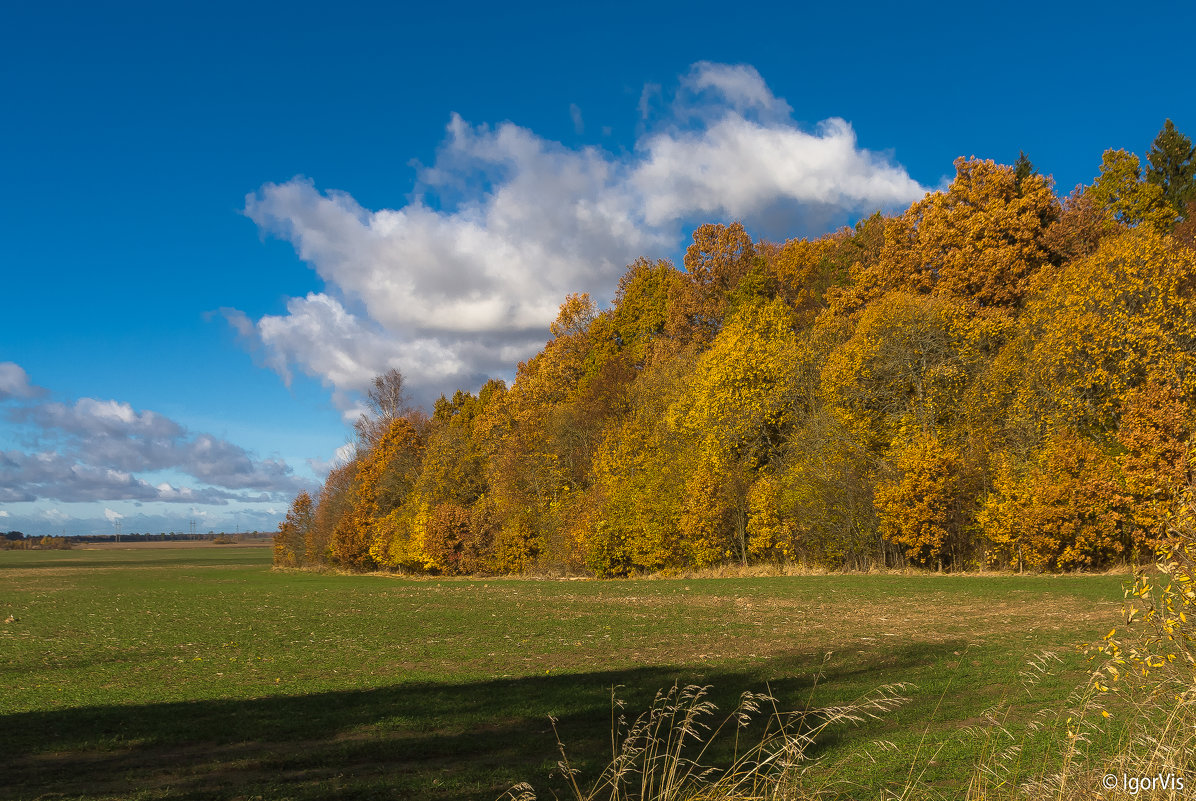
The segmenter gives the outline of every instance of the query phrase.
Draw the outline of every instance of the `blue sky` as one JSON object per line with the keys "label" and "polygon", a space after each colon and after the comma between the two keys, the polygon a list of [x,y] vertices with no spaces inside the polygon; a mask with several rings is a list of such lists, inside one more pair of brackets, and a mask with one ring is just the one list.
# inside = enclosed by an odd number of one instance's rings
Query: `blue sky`
{"label": "blue sky", "polygon": [[547,325],[566,292],[585,290],[607,299],[623,265],[640,255],[677,258],[694,223],[740,219],[758,236],[813,235],[879,208],[897,210],[949,178],[958,155],[1012,162],[1023,149],[1063,193],[1095,176],[1103,149],[1119,146],[1143,155],[1166,117],[1196,135],[1196,95],[1191,78],[1192,3],[1164,2],[1137,9],[1113,3],[834,4],[683,3],[605,6],[434,4],[8,3],[0,13],[0,255],[4,323],[0,340],[0,528],[40,534],[162,530],[273,528],[296,490],[313,484],[349,437],[349,421],[368,376],[396,365],[424,403],[456,385],[473,390],[487,375],[506,377],[547,338]]}

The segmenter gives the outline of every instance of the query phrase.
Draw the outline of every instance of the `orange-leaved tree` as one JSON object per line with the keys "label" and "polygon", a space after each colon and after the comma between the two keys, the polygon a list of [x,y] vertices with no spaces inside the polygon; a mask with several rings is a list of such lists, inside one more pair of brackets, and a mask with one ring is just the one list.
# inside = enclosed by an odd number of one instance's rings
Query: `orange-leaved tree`
{"label": "orange-leaved tree", "polygon": [[1014,168],[987,161],[961,158],[955,162],[957,176],[945,192],[932,193],[888,224],[885,230],[885,246],[874,274],[882,290],[902,288],[954,295],[982,307],[1018,308],[1029,292],[1033,276],[1049,258],[1043,239],[1046,230],[1059,214],[1059,205],[1047,179],[1036,173],[1020,178]]}
{"label": "orange-leaved tree", "polygon": [[1025,463],[1019,463],[1006,454],[999,454],[992,488],[977,519],[992,547],[990,560],[1017,568],[1049,569],[1104,568],[1126,552],[1123,522],[1126,501],[1114,459],[1069,427],[1058,427],[1051,431],[1041,448]]}
{"label": "orange-leaved tree", "polygon": [[1119,459],[1127,492],[1130,496],[1129,521],[1133,527],[1133,543],[1147,559],[1166,542],[1170,525],[1177,517],[1185,494],[1193,480],[1191,460],[1192,411],[1174,384],[1151,379],[1131,391],[1125,398],[1117,438],[1124,450]]}
{"label": "orange-leaved tree", "polygon": [[305,538],[305,550],[303,563],[313,565],[327,564],[332,558],[331,546],[337,526],[352,508],[352,490],[359,462],[355,454],[349,461],[330,470],[318,497],[311,527]]}
{"label": "orange-leaved tree", "polygon": [[957,450],[945,446],[933,432],[916,429],[896,443],[891,453],[893,476],[878,483],[875,496],[880,531],[887,539],[904,547],[908,558],[915,563],[943,568],[945,555],[959,556],[958,544],[965,521],[961,457]]}
{"label": "orange-leaved tree", "polygon": [[352,506],[336,525],[330,546],[333,559],[343,566],[358,570],[372,569],[387,562],[390,542],[377,528],[378,520],[403,503],[418,468],[418,460],[423,444],[411,423],[402,417],[393,419],[374,447],[360,457],[350,494]]}

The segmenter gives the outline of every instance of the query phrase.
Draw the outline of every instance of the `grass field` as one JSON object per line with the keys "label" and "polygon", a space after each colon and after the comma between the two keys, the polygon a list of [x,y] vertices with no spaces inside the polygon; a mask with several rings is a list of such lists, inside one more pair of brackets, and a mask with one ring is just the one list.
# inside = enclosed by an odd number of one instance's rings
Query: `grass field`
{"label": "grass field", "polygon": [[[0,799],[258,799],[375,798],[494,799],[516,781],[531,781],[545,799],[562,786],[549,776],[559,756],[547,715],[553,715],[575,766],[593,776],[609,756],[612,686],[635,712],[676,682],[713,685],[714,700],[729,712],[741,691],[770,689],[784,708],[841,704],[891,681],[913,682],[909,702],[876,722],[831,731],[818,754],[831,762],[855,760],[847,778],[875,798],[881,786],[901,787],[911,773],[948,796],[971,776],[984,710],[1007,700],[1016,731],[1042,709],[1062,710],[1064,697],[1085,679],[1087,664],[1074,645],[1104,635],[1119,619],[1122,577],[831,575],[764,578],[597,581],[425,580],[270,571],[270,549],[228,546],[218,548],[0,552],[0,620],[0,672]],[[1053,648],[1064,660],[1031,687],[1019,677],[1031,656]]]}

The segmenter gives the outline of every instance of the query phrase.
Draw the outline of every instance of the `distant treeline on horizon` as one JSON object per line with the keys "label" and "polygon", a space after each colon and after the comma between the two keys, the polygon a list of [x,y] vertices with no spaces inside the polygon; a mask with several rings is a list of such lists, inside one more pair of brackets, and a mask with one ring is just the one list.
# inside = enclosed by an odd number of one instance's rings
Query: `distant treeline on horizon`
{"label": "distant treeline on horizon", "polygon": [[210,531],[204,534],[166,532],[154,534],[150,533],[94,534],[51,536],[27,535],[19,531],[0,532],[0,538],[7,542],[38,541],[45,539],[68,540],[77,543],[133,542],[190,541],[199,541],[212,540],[218,537],[235,537],[248,539],[269,537],[269,534],[255,531],[232,534]]}
{"label": "distant treeline on horizon", "polygon": [[496,380],[437,402],[431,416],[407,404],[399,371],[378,377],[358,429],[356,454],[329,474],[317,498],[299,494],[275,537],[275,563],[438,573],[587,572],[601,577],[759,561],[855,568],[916,565],[939,569],[1093,570],[1147,558],[1196,512],[1191,454],[1196,400],[1196,173],[1192,142],[1166,121],[1144,163],[1124,150],[1105,151],[1095,183],[1062,198],[1023,154],[1013,166],[961,157],[953,183],[893,217],[878,214],[816,240],[754,241],[739,223],[697,227],[682,270],[665,260],[630,264],[606,310],[583,294],[566,297],[543,351],[519,366],[512,386]]}

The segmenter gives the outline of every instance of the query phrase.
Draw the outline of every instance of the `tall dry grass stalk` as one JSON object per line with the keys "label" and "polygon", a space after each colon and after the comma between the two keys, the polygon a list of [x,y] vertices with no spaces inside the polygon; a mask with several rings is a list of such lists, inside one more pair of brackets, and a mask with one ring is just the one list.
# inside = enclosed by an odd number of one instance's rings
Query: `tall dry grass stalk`
{"label": "tall dry grass stalk", "polygon": [[[1196,794],[1196,492],[1188,491],[1172,519],[1169,541],[1162,546],[1154,566],[1139,570],[1125,592],[1125,629],[1114,629],[1099,642],[1086,647],[1096,666],[1089,682],[1070,696],[1067,708],[1056,718],[1056,759],[1033,770],[1008,756],[1020,752],[1020,743],[1012,743],[1003,751],[990,749],[983,753],[968,793],[968,799],[1048,799],[1062,801],[1097,798],[1192,799]],[[1115,747],[1093,748],[1096,733],[1108,726],[1115,726],[1121,733]]]}
{"label": "tall dry grass stalk", "polygon": [[[910,685],[898,684],[883,686],[849,704],[790,712],[778,711],[775,698],[768,693],[743,692],[735,710],[720,719],[715,704],[709,700],[710,686],[689,685],[658,692],[650,707],[632,721],[623,714],[624,704],[612,689],[611,758],[597,778],[587,782],[573,766],[558,733],[557,741],[561,757],[558,768],[574,801],[776,801],[798,798],[809,799],[840,796],[846,782],[837,766],[811,757],[811,748],[829,728],[843,724],[856,724],[879,718],[909,700],[903,694]],[[509,801],[534,801],[537,797],[530,784],[516,785],[503,798]],[[724,768],[711,764],[712,749],[726,744],[731,751]],[[764,717],[762,734],[749,731],[751,725]]]}

